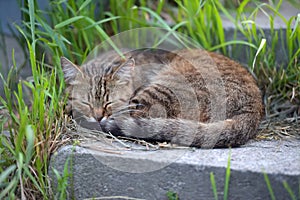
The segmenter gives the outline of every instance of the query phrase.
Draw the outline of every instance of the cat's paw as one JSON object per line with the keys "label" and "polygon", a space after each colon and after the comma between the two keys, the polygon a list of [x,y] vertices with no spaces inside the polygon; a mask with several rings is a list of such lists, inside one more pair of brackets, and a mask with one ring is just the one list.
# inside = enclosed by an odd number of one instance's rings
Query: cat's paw
{"label": "cat's paw", "polygon": [[123,134],[120,127],[118,125],[117,121],[120,121],[114,118],[103,118],[100,122],[100,126],[102,130],[103,131],[107,133],[110,133],[116,136],[120,136],[123,135]]}

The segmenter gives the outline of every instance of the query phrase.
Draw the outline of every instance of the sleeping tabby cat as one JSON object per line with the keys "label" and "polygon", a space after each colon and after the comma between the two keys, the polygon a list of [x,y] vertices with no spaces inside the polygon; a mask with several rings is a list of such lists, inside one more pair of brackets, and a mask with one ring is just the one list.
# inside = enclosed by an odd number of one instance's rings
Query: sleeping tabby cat
{"label": "sleeping tabby cat", "polygon": [[206,148],[237,146],[244,144],[256,135],[256,131],[262,116],[262,108],[261,95],[254,79],[247,70],[237,63],[222,55],[198,49],[188,50],[180,50],[175,53],[157,49],[141,49],[124,52],[123,58],[112,52],[104,53],[81,67],[77,66],[64,57],[60,58],[66,84],[66,91],[69,95],[68,104],[68,109],[75,119],[81,119],[91,122],[97,122],[103,131],[119,136],[125,136],[154,141],[166,141],[182,145]]}

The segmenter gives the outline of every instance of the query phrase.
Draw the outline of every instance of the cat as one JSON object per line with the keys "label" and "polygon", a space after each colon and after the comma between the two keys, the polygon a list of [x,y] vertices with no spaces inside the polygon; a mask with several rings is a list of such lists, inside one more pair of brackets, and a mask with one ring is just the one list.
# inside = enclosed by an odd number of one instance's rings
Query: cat
{"label": "cat", "polygon": [[263,108],[260,91],[255,80],[247,70],[236,62],[222,55],[199,49],[184,49],[173,52],[157,49],[141,49],[132,51],[126,50],[122,57],[111,51],[102,54],[81,67],[74,64],[65,57],[60,57],[66,85],[66,92],[69,96],[67,108],[75,118],[82,118],[90,122],[97,122],[102,131],[118,136],[124,136],[154,141],[165,141],[180,145],[204,148],[234,147],[242,145],[255,136],[263,113]]}

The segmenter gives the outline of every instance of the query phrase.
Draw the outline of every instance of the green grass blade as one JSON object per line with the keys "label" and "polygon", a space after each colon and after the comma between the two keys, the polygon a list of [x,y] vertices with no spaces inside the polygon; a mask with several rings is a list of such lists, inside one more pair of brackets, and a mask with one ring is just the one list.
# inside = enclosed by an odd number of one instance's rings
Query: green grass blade
{"label": "green grass blade", "polygon": [[[184,21],[180,23],[175,26],[170,30],[169,30],[167,34],[166,34],[156,43],[151,47],[153,48],[157,48],[159,45],[170,37],[170,35],[174,36],[178,41],[179,42],[184,46],[188,47],[187,48],[189,47],[185,45],[187,44],[178,37],[176,32],[174,31],[183,25],[187,23],[187,22]],[[178,44],[175,41],[174,45]]]}
{"label": "green grass blade", "polygon": [[75,22],[79,20],[84,18],[86,16],[76,16],[74,17],[73,17],[60,23],[54,26],[56,27],[53,28],[57,29],[65,27],[65,26]]}
{"label": "green grass blade", "polygon": [[31,160],[32,156],[33,156],[34,144],[35,135],[33,130],[32,127],[27,125],[26,128],[26,139],[27,143],[26,152],[26,164],[28,165]]}
{"label": "green grass blade", "polygon": [[214,2],[218,9],[220,9],[228,19],[234,23],[237,21],[233,18],[231,13],[222,5],[220,1],[214,1]]}
{"label": "green grass blade", "polygon": [[267,174],[265,173],[263,173],[266,184],[271,198],[271,200],[276,200],[272,187],[269,179]]}
{"label": "green grass blade", "polygon": [[230,180],[230,176],[231,170],[230,172],[231,160],[231,149],[230,149],[227,163],[226,174],[225,180],[224,191],[224,195],[223,199],[226,200],[228,199],[229,185]]}
{"label": "green grass blade", "polygon": [[29,9],[30,25],[31,33],[32,45],[33,51],[35,54],[35,13],[34,15],[35,11],[34,0],[28,0]]}
{"label": "green grass blade", "polygon": [[266,43],[266,39],[264,37],[261,41],[260,45],[254,57],[253,63],[252,66],[252,72],[254,69],[257,57],[264,47],[265,47]]}
{"label": "green grass blade", "polygon": [[281,18],[282,21],[286,24],[288,23],[287,20],[277,9],[266,3],[264,3],[260,5],[259,4],[258,9],[260,9],[268,18],[269,16],[268,12],[263,9],[263,7],[265,7],[272,11],[274,14],[275,15]]}
{"label": "green grass blade", "polygon": [[213,172],[211,172],[210,175],[210,180],[214,196],[214,199],[217,200],[218,200],[217,186],[216,185],[215,178]]}
{"label": "green grass blade", "polygon": [[3,142],[3,145],[9,150],[12,155],[12,156],[16,157],[17,154],[16,153],[15,149],[10,142],[11,141],[9,141],[5,138],[1,138],[1,142]]}
{"label": "green grass blade", "polygon": [[14,165],[12,165],[7,168],[2,172],[1,171],[0,178],[0,183],[6,182],[5,181],[10,175],[10,174],[16,170],[16,165],[12,164]]}
{"label": "green grass blade", "polygon": [[299,57],[300,53],[300,47],[294,54],[291,59],[289,63],[288,67],[292,67],[293,64],[298,57]]}
{"label": "green grass blade", "polygon": [[9,196],[8,194],[11,192],[13,195],[15,192],[16,186],[18,183],[18,181],[16,177],[13,177],[13,178],[5,188],[6,189],[3,189],[0,193],[0,199],[5,199],[3,198]]}
{"label": "green grass blade", "polygon": [[[102,37],[104,39],[110,44],[117,53],[121,56],[123,56],[123,54],[119,49],[113,42],[107,34],[102,28],[97,25],[98,26],[95,26],[96,29]],[[89,22],[89,23],[93,25],[94,24],[96,24],[96,22],[92,19],[88,17],[85,17],[85,20]]]}
{"label": "green grass blade", "polygon": [[[213,2],[213,6],[214,26],[216,27],[216,31],[218,36],[219,43],[221,44],[225,43],[225,34],[224,32],[222,19],[219,13],[215,4]],[[225,45],[222,49],[223,53],[226,54],[226,50]]]}
{"label": "green grass blade", "polygon": [[296,20],[294,24],[294,26],[292,30],[293,30],[291,34],[290,35],[290,39],[294,36],[296,31],[298,30],[299,33],[299,29],[300,25],[299,26],[300,22],[300,13],[299,13],[296,18]]}
{"label": "green grass blade", "polygon": [[151,15],[158,21],[162,28],[168,29],[169,30],[171,29],[169,25],[155,12],[152,10],[146,7],[139,7],[140,10],[145,11],[149,13]]}
{"label": "green grass blade", "polygon": [[122,17],[118,16],[111,16],[113,17],[106,18],[102,20],[98,21],[95,23],[84,28],[83,30],[84,30],[88,29],[93,28],[98,25],[111,21],[113,21],[117,19],[119,19]]}
{"label": "green grass blade", "polygon": [[16,25],[16,27],[18,30],[24,37],[26,41],[29,53],[30,58],[29,58],[32,70],[32,73],[34,78],[34,82],[36,83],[38,82],[37,78],[38,76],[36,68],[36,61],[35,52],[33,47],[30,43],[25,33],[20,27]]}
{"label": "green grass blade", "polygon": [[292,200],[297,200],[296,195],[295,195],[290,187],[286,181],[284,181],[283,184],[284,187],[289,194],[291,199]]}
{"label": "green grass blade", "polygon": [[156,12],[159,16],[161,12],[165,3],[165,0],[159,0],[159,2],[157,6]]}
{"label": "green grass blade", "polygon": [[220,48],[231,45],[235,45],[239,44],[251,47],[251,48],[258,49],[256,48],[258,47],[253,44],[252,43],[240,40],[233,40],[235,41],[231,41],[225,42],[223,43],[212,47],[208,49],[210,51],[214,51]]}
{"label": "green grass blade", "polygon": [[92,2],[92,0],[85,0],[81,5],[79,9],[78,8],[78,13],[83,10],[86,6]]}

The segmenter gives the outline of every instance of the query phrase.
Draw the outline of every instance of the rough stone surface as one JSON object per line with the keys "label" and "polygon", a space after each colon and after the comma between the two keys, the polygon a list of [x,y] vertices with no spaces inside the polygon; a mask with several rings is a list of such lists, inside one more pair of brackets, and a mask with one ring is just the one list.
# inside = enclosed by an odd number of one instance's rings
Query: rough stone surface
{"label": "rough stone surface", "polygon": [[[71,164],[72,178],[69,179],[69,198],[81,199],[86,198],[112,196],[125,196],[146,199],[167,199],[166,193],[169,191],[176,192],[180,199],[214,199],[211,187],[210,174],[213,171],[216,182],[219,198],[223,198],[225,175],[228,158],[231,151],[231,171],[229,189],[229,199],[270,199],[270,194],[267,188],[263,173],[267,174],[274,192],[276,199],[289,199],[290,197],[283,185],[285,180],[295,195],[298,195],[300,176],[300,141],[295,140],[293,141],[268,141],[252,142],[240,148],[228,149],[212,149],[208,150],[198,149],[156,150],[158,151],[140,151],[136,150],[132,151],[124,150],[108,152],[104,149],[96,150],[89,150],[88,148],[67,146],[63,147],[52,157],[51,167],[61,172],[68,157],[72,159]],[[50,169],[50,172],[54,190],[56,186],[56,179]]]}

